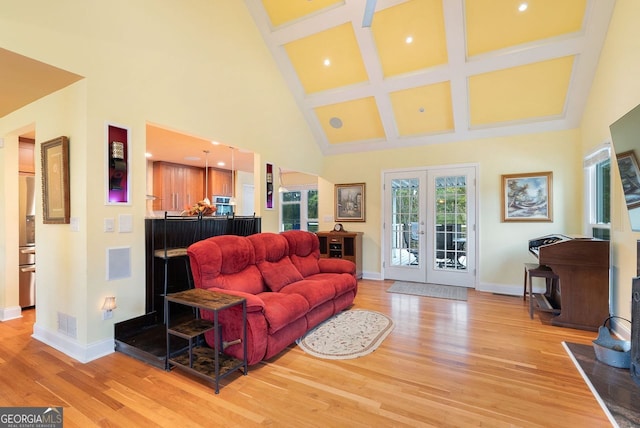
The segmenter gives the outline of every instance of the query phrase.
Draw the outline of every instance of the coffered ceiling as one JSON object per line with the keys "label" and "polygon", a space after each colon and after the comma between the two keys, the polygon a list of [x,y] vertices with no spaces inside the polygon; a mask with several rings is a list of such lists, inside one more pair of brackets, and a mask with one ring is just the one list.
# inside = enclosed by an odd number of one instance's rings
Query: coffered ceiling
{"label": "coffered ceiling", "polygon": [[[331,154],[420,145],[517,134],[574,128],[578,126],[594,74],[614,4],[613,0],[317,0],[245,0],[264,39],[324,153]],[[367,4],[375,7],[370,27],[364,18]]]}
{"label": "coffered ceiling", "polygon": [[[326,154],[357,152],[574,128],[578,126],[595,71],[615,0],[448,0],[447,0],[244,0],[322,151]],[[41,97],[71,84],[82,77],[18,55],[0,48],[0,117]],[[168,130],[147,130],[152,136],[148,142],[158,159],[187,162],[183,159],[171,159],[171,154],[160,155]],[[370,26],[362,25],[367,3],[375,6]],[[203,140],[195,151],[200,154],[210,146]]]}

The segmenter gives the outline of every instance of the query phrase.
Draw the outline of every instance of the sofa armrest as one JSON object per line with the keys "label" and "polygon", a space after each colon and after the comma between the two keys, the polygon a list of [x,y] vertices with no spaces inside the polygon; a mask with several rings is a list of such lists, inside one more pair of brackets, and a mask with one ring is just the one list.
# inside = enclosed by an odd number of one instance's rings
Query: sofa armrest
{"label": "sofa armrest", "polygon": [[338,258],[321,258],[317,261],[321,272],[324,273],[346,273],[350,274],[355,275],[356,269],[356,264],[350,261]]}
{"label": "sofa armrest", "polygon": [[214,287],[212,287],[205,290],[222,293],[245,298],[247,303],[247,313],[258,312],[263,312],[265,307],[264,301],[258,296],[248,293],[240,291],[234,290],[225,289]]}

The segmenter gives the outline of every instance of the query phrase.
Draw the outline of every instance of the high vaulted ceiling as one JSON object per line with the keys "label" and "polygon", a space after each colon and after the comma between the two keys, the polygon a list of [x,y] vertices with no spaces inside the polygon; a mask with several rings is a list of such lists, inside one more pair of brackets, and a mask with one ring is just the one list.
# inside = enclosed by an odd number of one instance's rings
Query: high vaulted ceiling
{"label": "high vaulted ceiling", "polygon": [[[518,10],[525,0],[377,0],[371,27],[362,26],[366,0],[244,0],[323,152],[332,154],[460,141],[472,139],[576,128],[579,124],[614,6],[614,0],[526,0],[527,10]],[[0,48],[0,117],[37,99],[73,83],[82,77],[16,54]],[[147,141],[160,159],[187,162],[168,153],[161,155],[163,138]]]}
{"label": "high vaulted ceiling", "polygon": [[614,4],[612,0],[377,0],[371,27],[363,26],[366,0],[244,0],[324,153],[331,154],[449,142],[472,139],[574,128],[578,126],[594,74]]}

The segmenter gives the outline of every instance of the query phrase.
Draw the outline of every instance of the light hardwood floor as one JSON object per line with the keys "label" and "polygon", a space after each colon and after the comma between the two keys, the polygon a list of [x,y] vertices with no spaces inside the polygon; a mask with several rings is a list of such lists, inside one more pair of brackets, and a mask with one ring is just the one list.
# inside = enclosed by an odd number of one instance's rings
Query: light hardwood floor
{"label": "light hardwood floor", "polygon": [[508,427],[593,427],[610,426],[607,418],[561,345],[562,341],[590,344],[597,333],[549,326],[538,317],[529,320],[527,304],[521,298],[471,291],[467,302],[385,293],[392,282],[362,280],[354,308],[375,310],[389,315],[396,322],[393,332],[373,354],[354,360],[322,360],[306,355],[295,344],[272,360],[251,367],[248,376],[232,376],[222,382],[219,396],[214,394],[211,384],[177,370],[167,373],[118,352],[86,364],[82,364],[31,338],[34,311],[26,311],[24,318],[0,323],[0,406],[64,406],[64,428],[97,426],[112,427],[180,427],[203,426],[340,427],[465,426]]}

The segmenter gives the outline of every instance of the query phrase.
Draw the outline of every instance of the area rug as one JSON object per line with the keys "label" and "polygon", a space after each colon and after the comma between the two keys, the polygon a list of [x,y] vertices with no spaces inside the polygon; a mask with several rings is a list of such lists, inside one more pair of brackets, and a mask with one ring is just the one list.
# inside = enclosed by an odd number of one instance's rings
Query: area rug
{"label": "area rug", "polygon": [[414,295],[429,297],[467,301],[467,287],[461,287],[435,284],[397,281],[387,290],[387,292],[394,293]]}
{"label": "area rug", "polygon": [[393,329],[394,325],[392,320],[387,316],[379,312],[364,310],[347,310],[336,315],[312,329],[300,338],[296,342],[305,353],[324,359],[353,359],[367,355],[375,351]]}

